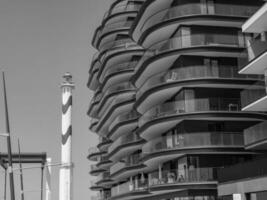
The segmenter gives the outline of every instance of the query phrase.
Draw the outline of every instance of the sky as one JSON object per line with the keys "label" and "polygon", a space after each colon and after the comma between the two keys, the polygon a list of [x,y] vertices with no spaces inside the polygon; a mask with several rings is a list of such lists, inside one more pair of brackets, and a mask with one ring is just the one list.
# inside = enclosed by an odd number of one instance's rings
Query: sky
{"label": "sky", "polygon": [[[110,4],[108,0],[0,0],[0,66],[6,73],[7,90],[13,151],[17,151],[17,139],[20,139],[22,152],[47,152],[48,156],[52,158],[52,162],[56,163],[60,162],[61,126],[61,94],[60,85],[63,73],[68,72],[73,73],[73,79],[76,85],[73,98],[73,160],[75,164],[74,173],[74,199],[88,200],[90,196],[89,184],[92,177],[88,175],[90,163],[86,158],[89,147],[97,145],[97,136],[89,131],[89,118],[86,114],[92,94],[86,86],[88,78],[88,71],[92,56],[97,51],[90,46],[95,29],[100,23],[105,12]],[[39,169],[25,171],[25,189],[33,190],[39,188]],[[58,168],[54,167],[52,171],[52,200],[58,200]],[[3,118],[2,86],[1,82],[0,115],[0,132],[4,132]],[[39,196],[39,192],[27,192],[24,200],[36,200]],[[5,140],[0,137],[0,152],[6,151]],[[0,172],[0,200],[2,199],[3,177]],[[15,173],[17,199],[19,199],[18,177]]]}

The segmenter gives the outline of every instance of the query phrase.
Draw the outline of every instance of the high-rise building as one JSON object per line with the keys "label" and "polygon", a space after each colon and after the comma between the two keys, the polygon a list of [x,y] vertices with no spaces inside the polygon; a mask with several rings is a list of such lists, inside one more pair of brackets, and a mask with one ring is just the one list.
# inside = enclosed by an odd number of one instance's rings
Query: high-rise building
{"label": "high-rise building", "polygon": [[260,0],[128,0],[113,0],[109,10],[105,15],[101,24],[95,32],[92,44],[98,51],[93,58],[89,72],[88,88],[95,91],[94,96],[89,106],[88,114],[92,119],[89,129],[99,135],[99,143],[96,148],[91,149],[88,158],[96,162],[91,168],[90,174],[97,177],[90,188],[99,191],[99,200],[216,200],[218,196],[218,171],[222,168],[256,158],[262,155],[245,147],[244,138],[244,130],[261,123],[267,118],[265,113],[258,111],[254,112],[242,110],[241,97],[246,89],[257,83],[262,90],[263,75],[239,74],[239,66],[249,56],[246,51],[247,41],[252,34],[242,33],[241,25],[260,8],[264,2]]}
{"label": "high-rise building", "polygon": [[[244,132],[244,144],[246,150],[254,151],[256,153],[261,154],[260,158],[247,162],[242,163],[220,170],[219,175],[219,194],[223,200],[231,200],[234,198],[245,200],[266,200],[267,198],[267,139],[267,120],[249,127]],[[250,34],[246,41],[247,45],[246,53],[248,56],[243,61],[239,73],[245,75],[262,75],[266,79],[253,84],[243,91],[241,95],[241,99],[243,106],[242,111],[248,111],[267,112],[266,80],[267,70],[267,2],[260,9],[243,24],[242,31],[246,34]]]}

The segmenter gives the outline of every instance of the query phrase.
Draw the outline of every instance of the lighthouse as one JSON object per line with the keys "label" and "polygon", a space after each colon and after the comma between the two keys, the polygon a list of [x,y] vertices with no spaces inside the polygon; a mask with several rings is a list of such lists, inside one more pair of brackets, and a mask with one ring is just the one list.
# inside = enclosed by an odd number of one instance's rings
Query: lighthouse
{"label": "lighthouse", "polygon": [[72,137],[72,125],[71,121],[72,103],[72,92],[74,88],[74,85],[72,81],[72,75],[69,73],[65,73],[64,77],[63,75],[64,80],[61,86],[62,92],[62,125],[61,148],[61,163],[62,165],[60,169],[59,192],[59,200],[72,200],[72,181],[73,167],[71,155],[72,149],[71,141]]}

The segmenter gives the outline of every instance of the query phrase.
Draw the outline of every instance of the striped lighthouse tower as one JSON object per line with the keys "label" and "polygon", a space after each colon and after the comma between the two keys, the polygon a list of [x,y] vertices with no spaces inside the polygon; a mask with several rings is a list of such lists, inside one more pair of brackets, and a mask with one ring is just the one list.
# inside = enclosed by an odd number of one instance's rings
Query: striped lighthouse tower
{"label": "striped lighthouse tower", "polygon": [[61,155],[61,159],[62,167],[60,168],[59,193],[59,200],[72,200],[72,175],[73,167],[71,155],[71,149],[72,127],[71,121],[72,101],[72,90],[74,89],[74,85],[72,81],[72,77],[70,73],[67,73],[63,76],[64,80],[61,86],[62,90],[62,128]]}

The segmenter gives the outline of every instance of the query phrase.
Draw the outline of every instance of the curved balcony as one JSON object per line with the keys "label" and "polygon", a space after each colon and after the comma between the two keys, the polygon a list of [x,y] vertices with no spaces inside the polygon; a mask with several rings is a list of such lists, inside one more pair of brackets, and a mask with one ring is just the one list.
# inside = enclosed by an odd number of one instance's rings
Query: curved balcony
{"label": "curved balcony", "polygon": [[171,102],[160,105],[152,108],[147,111],[139,120],[139,130],[140,136],[148,140],[152,138],[156,135],[164,132],[168,130],[178,124],[182,121],[191,119],[204,120],[226,120],[246,122],[257,121],[263,121],[267,116],[263,113],[240,112],[241,107],[239,98],[228,98],[214,97],[212,98],[207,98],[191,99]]}
{"label": "curved balcony", "polygon": [[134,86],[131,83],[127,82],[122,82],[124,83],[119,83],[115,85],[110,86],[103,95],[99,104],[99,107],[98,112],[101,116],[101,111],[106,110],[106,109],[108,106],[116,96],[117,95],[124,93],[132,93],[136,91]]}
{"label": "curved balcony", "polygon": [[195,34],[179,36],[175,37],[155,43],[149,47],[140,61],[136,68],[136,73],[134,79],[135,85],[139,88],[145,81],[149,77],[162,71],[168,70],[171,66],[173,62],[183,54],[196,55],[200,56],[213,57],[239,57],[244,50],[245,45],[243,39],[242,40],[236,35],[221,34],[209,33],[198,33],[200,34]]}
{"label": "curved balcony", "polygon": [[111,166],[110,171],[111,177],[115,180],[120,180],[134,176],[141,172],[140,171],[140,170],[145,168],[145,165],[142,163],[140,154],[137,154],[133,156],[127,156],[125,161],[121,161],[116,163],[115,165]]}
{"label": "curved balcony", "polygon": [[[246,19],[252,15],[259,9],[260,3],[254,2],[255,5],[243,3],[230,2],[226,5],[225,2],[215,2],[211,4],[204,3],[200,1],[189,0],[176,6],[170,7],[170,1],[166,1],[163,3],[159,1],[155,1],[146,7],[145,11],[134,28],[133,33],[133,38],[140,43],[143,43],[147,38],[149,34],[149,38],[161,37],[160,35],[164,30],[164,33],[171,32],[175,29],[181,24],[194,24],[220,26],[239,27],[243,24]],[[154,11],[146,11],[150,9]]]}
{"label": "curved balcony", "polygon": [[107,37],[112,34],[123,33],[127,34],[127,33],[132,25],[133,23],[133,21],[127,21],[127,19],[121,19],[123,20],[113,22],[106,24],[102,27],[101,33],[98,35],[97,42],[97,46],[96,46],[100,51],[104,51],[104,49],[107,49],[108,44],[101,44],[103,39]]}
{"label": "curved balcony", "polygon": [[100,158],[100,160],[96,165],[97,167],[105,170],[108,170],[111,165],[112,167],[112,161],[109,160],[109,157],[106,153],[104,156],[103,154]]}
{"label": "curved balcony", "polygon": [[89,130],[93,131],[94,133],[96,126],[97,128],[97,125],[99,121],[98,119],[92,118],[90,122]]}
{"label": "curved balcony", "polygon": [[90,174],[93,176],[98,176],[99,174],[104,172],[105,170],[99,168],[94,164],[95,165],[91,165],[90,168]]}
{"label": "curved balcony", "polygon": [[184,154],[197,151],[211,149],[217,149],[216,152],[220,149],[235,149],[244,150],[244,138],[242,132],[197,132],[195,133],[185,133],[177,134],[173,136],[163,136],[153,139],[149,140],[145,145],[144,143],[142,150],[144,155],[143,159],[147,165],[154,165],[153,159],[156,159],[159,164],[162,161],[166,161],[166,158],[170,160],[176,157],[180,154]]}
{"label": "curved balcony", "polygon": [[134,4],[134,1],[133,3],[129,5],[128,1],[123,4],[120,4],[113,7],[107,12],[104,14],[103,21],[105,21],[114,16],[126,13],[133,12],[138,12],[141,7],[141,5],[139,4]]}
{"label": "curved balcony", "polygon": [[104,52],[116,46],[122,45],[127,43],[131,43],[132,41],[132,39],[131,38],[119,39],[119,40],[115,38],[112,38],[112,39],[105,41],[104,41],[99,44],[99,48],[100,52]]}
{"label": "curved balcony", "polygon": [[242,75],[238,74],[238,66],[223,66],[215,65],[217,66],[201,65],[194,65],[192,66],[186,66],[174,69],[166,72],[162,72],[152,76],[146,80],[137,92],[137,101],[136,106],[138,111],[142,113],[142,112],[146,107],[158,104],[159,101],[163,101],[169,98],[178,92],[181,88],[185,86],[189,86],[196,87],[201,87],[209,85],[212,87],[216,84],[216,87],[225,88],[238,88],[243,89],[259,80],[262,77],[255,75]]}
{"label": "curved balcony", "polygon": [[136,128],[138,121],[139,115],[136,111],[133,111],[129,112],[123,113],[116,118],[110,125],[109,128],[109,132],[108,137],[113,141],[120,137],[121,135],[128,132],[128,133],[134,130],[134,128]]}
{"label": "curved balcony", "polygon": [[120,137],[115,141],[113,143],[108,149],[109,156],[110,160],[114,161],[118,161],[123,157],[126,155],[129,155],[134,152],[141,148],[142,146],[145,142],[145,140],[140,137],[136,132],[130,132],[130,133],[123,135]]}
{"label": "curved balcony", "polygon": [[98,149],[103,150],[105,149],[106,151],[108,148],[112,143],[112,141],[108,139],[104,138],[100,138],[99,140],[99,144],[97,146]]}
{"label": "curved balcony", "polygon": [[102,86],[103,86],[103,90],[105,90],[105,87],[109,87],[111,85],[115,84],[119,82],[124,82],[128,80],[133,73],[136,65],[137,65],[138,62],[136,61],[132,61],[130,62],[126,62],[119,64],[115,65],[108,69],[104,72]]}
{"label": "curved balcony", "polygon": [[98,161],[98,158],[102,155],[106,153],[107,152],[103,152],[99,150],[99,149],[95,147],[90,147],[92,148],[89,148],[88,152],[88,156],[87,158],[92,161]]}
{"label": "curved balcony", "polygon": [[108,172],[104,172],[99,175],[96,180],[96,184],[103,187],[107,187],[111,186],[114,182],[110,177],[110,172],[106,171]]}
{"label": "curved balcony", "polygon": [[218,168],[212,168],[209,167],[205,168],[183,169],[178,169],[164,170],[160,172],[156,171],[158,172],[149,173],[149,186],[150,190],[155,190],[158,186],[159,188],[164,187],[171,187],[175,186],[180,188],[181,187],[188,188],[189,185],[197,185],[195,184],[204,185],[213,185],[215,189],[216,188],[217,182],[217,174]]}
{"label": "curved balcony", "polygon": [[144,52],[144,51],[142,48],[142,47],[135,46],[135,48],[130,47],[130,48],[123,50],[125,51],[120,51],[106,58],[108,58],[109,59],[105,59],[99,71],[99,75],[98,78],[100,83],[102,83],[105,81],[105,77],[108,77],[108,74],[106,74],[109,69],[115,69],[117,65],[127,65],[128,62],[131,66],[135,64],[131,64],[129,63],[135,62],[136,62],[135,66],[136,64],[137,65],[142,56]]}
{"label": "curved balcony", "polygon": [[90,181],[90,190],[95,191],[99,191],[103,189],[102,187],[96,184],[96,181]]}
{"label": "curved balcony", "polygon": [[116,186],[111,188],[111,198],[119,197],[123,197],[129,195],[135,194],[136,195],[140,194],[140,195],[144,194],[148,194],[147,188],[148,186],[148,180],[145,178],[140,178],[136,179],[132,182],[128,181],[122,184],[120,184]]}
{"label": "curved balcony", "polygon": [[98,118],[98,116],[97,112],[99,103],[103,95],[103,93],[99,91],[96,91],[93,98],[92,99],[89,105],[89,108],[87,112],[87,115],[94,118]]}
{"label": "curved balcony", "polygon": [[[114,57],[114,56],[127,51],[136,50],[142,50],[143,48],[139,46],[134,42],[128,42],[130,43],[118,44],[117,46],[117,43],[111,48],[106,51],[101,53],[100,60],[101,63],[103,63],[103,65],[110,59]],[[100,67],[100,72],[102,73],[101,69]]]}

